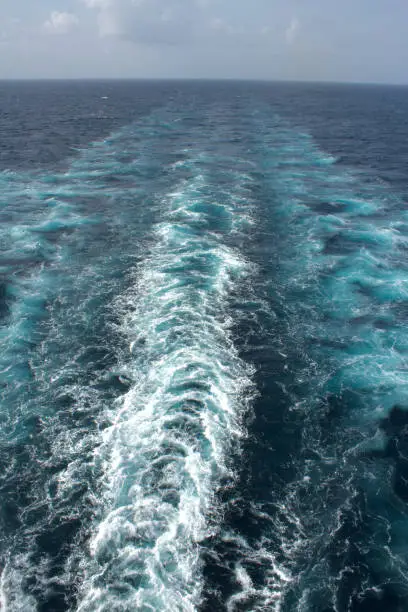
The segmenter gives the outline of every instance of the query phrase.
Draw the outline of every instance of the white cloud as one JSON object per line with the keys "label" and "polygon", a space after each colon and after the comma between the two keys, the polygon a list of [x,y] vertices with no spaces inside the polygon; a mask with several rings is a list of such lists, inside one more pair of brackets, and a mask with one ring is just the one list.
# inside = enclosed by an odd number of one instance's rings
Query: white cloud
{"label": "white cloud", "polygon": [[79,23],[77,16],[71,13],[55,11],[54,10],[44,24],[44,28],[47,32],[55,34],[66,34]]}
{"label": "white cloud", "polygon": [[298,19],[294,17],[285,32],[285,35],[286,41],[288,45],[292,45],[295,41],[298,35],[300,28],[300,23]]}
{"label": "white cloud", "polygon": [[175,0],[171,2],[167,0],[81,0],[85,5],[97,11],[97,17],[100,36],[111,36],[148,44],[175,44],[193,39],[193,34],[197,34],[200,27],[200,15],[207,5],[206,0]]}
{"label": "white cloud", "polygon": [[237,35],[243,33],[243,28],[238,29],[232,26],[219,18],[214,18],[210,23],[210,29],[222,35]]}

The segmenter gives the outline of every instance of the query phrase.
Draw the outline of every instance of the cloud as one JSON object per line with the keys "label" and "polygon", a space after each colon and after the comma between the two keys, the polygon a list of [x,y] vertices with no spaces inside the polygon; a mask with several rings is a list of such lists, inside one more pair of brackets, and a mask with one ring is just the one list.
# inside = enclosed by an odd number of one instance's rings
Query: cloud
{"label": "cloud", "polygon": [[210,22],[209,26],[211,30],[222,35],[233,35],[242,33],[243,29],[237,29],[225,22],[219,18],[215,18]]}
{"label": "cloud", "polygon": [[55,11],[53,11],[48,19],[44,22],[44,29],[48,32],[54,34],[65,34],[77,26],[79,22],[77,16],[71,13]]}
{"label": "cloud", "polygon": [[285,32],[285,35],[286,41],[288,45],[292,45],[295,41],[298,35],[300,28],[300,23],[298,19],[297,18],[293,18],[291,22],[287,28]]}
{"label": "cloud", "polygon": [[97,11],[97,19],[100,36],[110,36],[147,44],[166,44],[175,45],[193,39],[193,35],[197,34],[200,24],[200,16],[207,6],[207,2],[203,0],[175,0],[171,2],[167,0],[82,0],[86,6]]}

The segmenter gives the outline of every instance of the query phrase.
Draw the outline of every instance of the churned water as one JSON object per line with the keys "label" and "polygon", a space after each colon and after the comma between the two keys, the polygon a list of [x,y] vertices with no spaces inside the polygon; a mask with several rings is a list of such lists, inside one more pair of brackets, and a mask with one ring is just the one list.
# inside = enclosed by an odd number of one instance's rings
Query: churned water
{"label": "churned water", "polygon": [[237,83],[59,82],[55,83],[3,83],[0,88],[0,610],[35,612],[157,611],[396,612],[408,610],[408,210],[408,88]]}

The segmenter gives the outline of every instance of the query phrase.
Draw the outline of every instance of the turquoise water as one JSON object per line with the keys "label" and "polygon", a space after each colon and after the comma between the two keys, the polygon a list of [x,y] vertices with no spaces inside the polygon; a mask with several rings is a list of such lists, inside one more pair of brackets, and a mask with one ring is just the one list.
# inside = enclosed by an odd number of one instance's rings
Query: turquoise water
{"label": "turquoise water", "polygon": [[[376,89],[377,105],[370,129],[363,129],[364,89],[339,89],[347,104],[328,105],[335,89],[287,90],[282,86],[231,84],[101,84],[77,84],[67,96],[67,84],[53,85],[51,127],[38,127],[31,101],[33,134],[25,151],[11,138],[3,155],[0,179],[0,366],[1,606],[6,610],[153,610],[400,611],[407,605],[407,427],[406,308],[408,288],[406,186],[397,165],[404,163],[383,134],[393,134],[394,124],[374,130],[377,116],[387,116],[387,103],[408,109],[406,95]],[[49,85],[7,85],[0,100],[18,126],[19,117],[12,100],[44,100]],[[329,111],[333,115],[323,131],[316,118]],[[85,116],[95,117],[89,128],[76,129]],[[375,143],[382,143],[382,157],[371,154]],[[357,130],[371,137],[366,150]],[[341,136],[338,123],[349,121]]]}

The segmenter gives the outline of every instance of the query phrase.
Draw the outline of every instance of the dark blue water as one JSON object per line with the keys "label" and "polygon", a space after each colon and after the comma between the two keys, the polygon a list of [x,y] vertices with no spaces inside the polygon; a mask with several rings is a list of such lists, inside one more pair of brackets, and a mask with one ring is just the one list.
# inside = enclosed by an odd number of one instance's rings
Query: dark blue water
{"label": "dark blue water", "polygon": [[393,87],[236,83],[71,82],[27,83],[0,84],[0,609],[10,611],[155,611],[398,612],[408,610],[408,212],[408,89]]}

